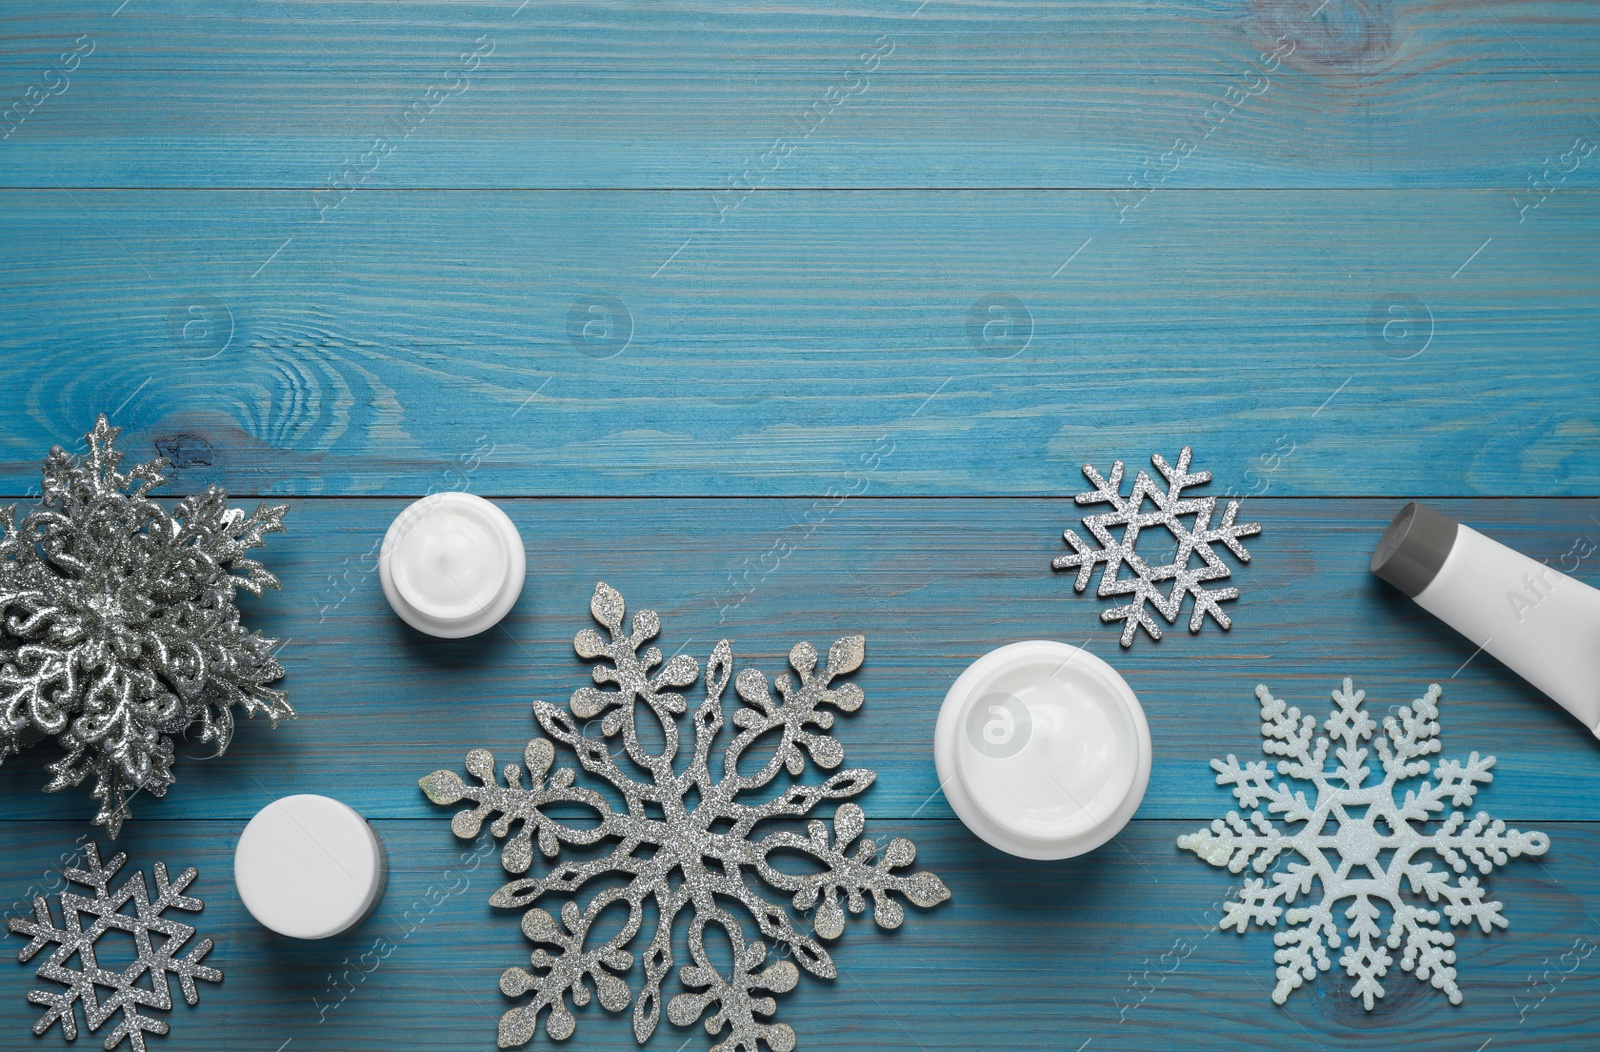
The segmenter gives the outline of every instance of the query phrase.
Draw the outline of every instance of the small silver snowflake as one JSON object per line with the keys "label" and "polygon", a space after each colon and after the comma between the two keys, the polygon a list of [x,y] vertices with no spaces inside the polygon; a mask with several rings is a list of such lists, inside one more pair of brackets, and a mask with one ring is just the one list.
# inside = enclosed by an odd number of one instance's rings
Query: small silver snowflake
{"label": "small silver snowflake", "polygon": [[[1123,462],[1115,461],[1109,478],[1102,477],[1091,464],[1081,468],[1095,489],[1075,496],[1078,505],[1110,503],[1113,511],[1088,515],[1081,521],[1101,547],[1093,547],[1069,529],[1062,535],[1075,554],[1056,557],[1051,563],[1055,570],[1078,568],[1074,589],[1081,593],[1087,586],[1096,565],[1104,564],[1097,593],[1099,597],[1132,596],[1128,603],[1102,611],[1103,622],[1124,621],[1120,642],[1123,647],[1131,646],[1137,628],[1142,626],[1152,639],[1159,640],[1163,630],[1145,607],[1150,603],[1170,623],[1175,623],[1187,595],[1195,597],[1189,630],[1198,633],[1208,613],[1226,631],[1232,622],[1219,604],[1238,597],[1238,588],[1209,589],[1204,584],[1228,578],[1232,573],[1210,546],[1222,542],[1242,563],[1251,559],[1238,538],[1260,533],[1260,523],[1234,523],[1240,504],[1230,499],[1217,528],[1210,525],[1217,498],[1182,497],[1183,489],[1211,481],[1210,471],[1188,472],[1193,449],[1185,446],[1174,468],[1157,453],[1150,458],[1167,483],[1165,491],[1143,470],[1139,470],[1129,495],[1122,496]],[[1176,546],[1170,562],[1152,565],[1136,551],[1141,529],[1154,526],[1165,527]],[[1124,563],[1134,573],[1132,577],[1119,576]],[[1110,527],[1123,527],[1121,539],[1113,536]],[[1194,515],[1192,529],[1182,519]],[[1148,497],[1155,510],[1143,510]],[[1172,581],[1169,593],[1159,586]],[[1190,566],[1196,557],[1201,565]]]}
{"label": "small silver snowflake", "polygon": [[[1177,837],[1177,844],[1217,867],[1265,874],[1281,853],[1299,857],[1269,879],[1248,878],[1235,901],[1228,902],[1219,927],[1244,933],[1250,924],[1273,928],[1282,916],[1292,928],[1275,933],[1278,982],[1271,999],[1282,1005],[1292,991],[1330,967],[1329,950],[1345,946],[1339,961],[1356,981],[1349,992],[1370,1011],[1385,992],[1381,982],[1393,960],[1389,950],[1401,950],[1400,966],[1459,1002],[1454,933],[1439,926],[1441,911],[1407,902],[1404,889],[1443,905],[1443,917],[1456,926],[1475,922],[1486,932],[1508,926],[1499,901],[1486,901],[1477,876],[1451,877],[1474,868],[1482,875],[1520,855],[1544,855],[1550,844],[1545,833],[1517,831],[1481,811],[1471,817],[1455,808],[1470,807],[1480,784],[1489,784],[1495,759],[1472,752],[1466,762],[1424,759],[1440,751],[1437,685],[1383,722],[1384,735],[1373,741],[1384,777],[1369,783],[1368,747],[1377,726],[1360,707],[1365,696],[1347,677],[1332,695],[1334,706],[1315,741],[1316,721],[1259,686],[1264,754],[1277,757],[1276,780],[1267,761],[1211,760],[1219,785],[1228,785],[1249,818],[1233,812],[1197,832]],[[1344,937],[1334,918],[1334,905],[1348,899]],[[1436,855],[1449,870],[1436,869],[1422,854]],[[1310,801],[1296,783],[1311,783],[1316,797]],[[1390,918],[1386,939],[1380,922],[1386,909]],[[1283,908],[1304,895],[1308,905]],[[1325,769],[1330,746],[1337,766]],[[1399,794],[1400,785],[1426,779]]]}
{"label": "small silver snowflake", "polygon": [[272,652],[277,641],[244,629],[234,597],[239,588],[256,595],[279,581],[245,553],[281,527],[286,506],[258,507],[250,515],[226,505],[227,495],[216,487],[179,501],[170,513],[147,495],[165,481],[161,457],[119,473],[122,453],[112,447],[119,433],[102,414],[87,437],[88,452],[82,459],[54,446],[45,460],[41,503],[17,522],[14,505],[0,510],[0,761],[45,737],[55,737],[67,754],[48,768],[53,774],[47,793],[79,784],[92,773],[100,809],[94,821],[117,837],[132,795],[142,790],[161,797],[173,781],[174,737],[194,731],[192,741],[214,743],[220,755],[232,739],[234,707],[278,721],[295,715],[282,692],[266,686],[284,675]]}
{"label": "small silver snowflake", "polygon": [[[795,988],[801,967],[819,977],[835,978],[835,964],[820,942],[841,936],[848,912],[864,913],[869,895],[879,927],[898,928],[905,916],[896,894],[923,908],[948,899],[946,886],[931,872],[897,873],[916,859],[913,842],[895,837],[881,850],[864,833],[865,813],[854,803],[839,804],[831,827],[813,818],[802,835],[785,829],[752,836],[759,822],[803,817],[823,802],[856,796],[873,784],[874,771],[845,769],[814,785],[795,780],[811,766],[831,771],[843,761],[844,748],[827,733],[837,712],[855,712],[865,701],[860,687],[838,680],[862,665],[865,639],[845,636],[830,647],[824,668],[813,645],[800,642],[788,656],[797,678],[778,676],[774,700],[763,673],[747,667],[734,676],[729,642],[718,642],[706,666],[705,697],[691,715],[693,756],[680,760],[680,717],[689,709],[682,689],[700,676],[696,659],[681,653],[666,661],[658,647],[641,648],[661,630],[654,611],[638,611],[625,632],[623,597],[601,582],[590,609],[611,638],[586,628],[573,641],[580,657],[608,662],[593,668],[593,680],[617,689],[580,688],[565,707],[535,701],[533,713],[549,738],[533,738],[523,754],[531,787],[523,787],[523,766],[507,764],[499,785],[493,755],[479,748],[467,754],[466,767],[479,785],[442,770],[420,781],[435,804],[475,803],[450,823],[457,837],[474,838],[493,815],[492,834],[505,839],[501,864],[513,875],[530,870],[534,842],[551,863],[544,875],[512,881],[493,893],[491,906],[523,910],[522,931],[535,945],[529,968],[513,967],[501,976],[503,994],[534,997],[505,1013],[498,1028],[501,1048],[531,1041],[542,1012],[550,1039],[570,1038],[577,1022],[566,1004],[587,1005],[591,982],[603,1008],[617,1013],[634,1003],[633,1030],[641,1045],[655,1032],[662,1004],[661,985],[673,965],[673,926],[686,910],[689,964],[678,972],[685,991],[666,1004],[667,1017],[681,1027],[705,1017],[707,1033],[731,1032],[711,1052],[791,1052],[797,1036],[787,1024],[761,1021],[777,1011],[771,995]],[[713,770],[711,752],[724,727],[723,693],[731,678],[742,701],[729,715],[735,731]],[[632,943],[650,919],[653,927],[643,954],[644,984],[636,1001],[625,975],[633,965]],[[557,755],[552,739],[569,747],[606,793],[578,784],[573,768],[551,769]],[[705,949],[707,929],[732,946],[732,973],[725,975]],[[747,938],[737,906],[792,961],[767,962],[767,943]],[[798,912],[815,909],[811,934],[802,933],[785,905],[767,899],[765,887],[784,893]],[[608,938],[590,931],[601,914],[620,902],[628,916]],[[555,914],[531,905],[545,895],[581,893],[588,902],[567,901]],[[810,871],[799,875],[768,860],[773,853],[807,856]],[[598,844],[601,854],[560,861],[563,844],[580,850]],[[544,809],[588,812],[575,826],[558,821]],[[786,771],[790,777],[781,792],[772,784]],[[760,794],[766,802],[747,803],[740,794]],[[583,732],[598,719],[599,737]]]}
{"label": "small silver snowflake", "polygon": [[[49,944],[57,948],[39,967],[37,977],[62,984],[64,991],[30,990],[28,1001],[48,1009],[32,1029],[41,1036],[59,1021],[65,1039],[75,1040],[78,1032],[75,1005],[82,1004],[88,1029],[95,1032],[120,1010],[122,1018],[103,1043],[108,1052],[128,1040],[132,1052],[146,1052],[145,1033],[167,1034],[170,1026],[164,1019],[141,1013],[141,1009],[170,1010],[173,1004],[169,976],[176,976],[187,1004],[198,1004],[197,981],[222,982],[223,972],[200,963],[213,947],[211,939],[202,940],[181,957],[177,956],[195,934],[195,928],[163,915],[169,909],[200,912],[204,902],[182,894],[199,874],[192,866],[170,881],[164,862],[154,864],[156,898],[152,902],[142,872],[137,872],[113,893],[109,883],[127,859],[120,852],[102,867],[95,843],[85,845],[87,868],[64,870],[67,881],[94,890],[93,898],[64,889],[59,896],[63,926],[57,927],[46,897],[35,898],[35,919],[11,918],[11,932],[31,938],[18,960],[25,963]],[[137,958],[120,972],[102,967],[96,956],[96,944],[108,931],[132,934]],[[82,917],[94,918],[88,928],[83,927]],[[122,912],[131,900],[135,912]],[[99,989],[111,991],[102,1001]],[[69,966],[76,956],[78,968]]]}

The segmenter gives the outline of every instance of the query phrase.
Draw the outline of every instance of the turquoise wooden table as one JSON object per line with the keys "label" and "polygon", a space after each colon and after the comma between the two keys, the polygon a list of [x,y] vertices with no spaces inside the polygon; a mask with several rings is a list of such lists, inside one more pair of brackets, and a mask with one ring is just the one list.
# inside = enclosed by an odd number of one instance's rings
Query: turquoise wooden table
{"label": "turquoise wooden table", "polygon": [[[514,920],[487,906],[499,867],[457,841],[415,783],[479,745],[513,756],[534,732],[531,700],[563,701],[588,675],[570,647],[598,579],[663,614],[668,649],[732,638],[740,655],[774,672],[793,641],[866,633],[865,707],[838,727],[851,763],[880,772],[862,801],[876,835],[909,834],[953,898],[889,934],[858,923],[836,947],[837,980],[805,979],[778,1009],[806,1049],[1574,1049],[1600,1045],[1600,745],[1543,696],[1366,572],[1372,545],[1403,499],[1418,497],[1535,557],[1600,583],[1600,192],[1600,10],[1580,0],[868,1],[851,5],[529,0],[334,4],[102,0],[5,6],[0,73],[0,493],[36,496],[38,459],[109,412],[132,456],[170,458],[173,496],[215,484],[292,508],[264,557],[284,588],[244,603],[249,624],[279,638],[297,722],[244,724],[223,760],[191,747],[165,800],[140,799],[119,844],[139,867],[198,865],[202,928],[225,975],[152,1048],[272,1051],[493,1048],[501,971],[528,953]],[[1459,941],[1461,1006],[1394,968],[1378,1008],[1364,1012],[1339,966],[1275,1006],[1271,936],[1215,930],[1231,879],[1173,841],[1234,805],[1207,767],[1212,756],[1258,756],[1257,682],[1314,713],[1348,674],[1379,716],[1443,683],[1444,756],[1498,755],[1483,807],[1553,843],[1486,880],[1511,927]],[[1154,775],[1137,817],[1112,844],[1070,862],[1023,862],[968,835],[940,794],[930,752],[936,710],[954,676],[989,648],[1028,637],[1083,643],[1121,670],[1144,702],[1155,745]],[[1087,464],[1140,466],[1187,445],[1260,523],[1229,631],[1173,632],[1122,651],[1096,600],[1050,570]],[[326,943],[290,943],[254,926],[232,890],[231,853],[244,822],[275,796],[334,794],[372,819],[389,847],[393,878],[374,917]],[[409,499],[454,488],[494,497],[526,539],[529,583],[503,627],[464,642],[424,638],[391,615],[373,568],[377,540]],[[0,767],[0,896],[14,915],[90,831],[86,792],[44,795],[46,748]],[[33,968],[0,962],[0,1047],[57,1048],[31,1036]],[[589,1006],[569,1049],[633,1048],[627,1018]],[[663,1024],[648,1048],[705,1048],[705,1034]]]}

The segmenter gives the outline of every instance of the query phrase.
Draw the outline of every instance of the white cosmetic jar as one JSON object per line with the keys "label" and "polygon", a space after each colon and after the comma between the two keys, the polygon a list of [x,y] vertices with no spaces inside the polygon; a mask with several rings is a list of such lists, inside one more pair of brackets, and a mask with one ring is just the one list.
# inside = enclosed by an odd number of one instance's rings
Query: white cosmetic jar
{"label": "white cosmetic jar", "polygon": [[385,596],[397,614],[416,629],[436,637],[454,638],[473,635],[492,627],[509,611],[519,597],[525,578],[525,553],[520,535],[507,515],[490,501],[465,492],[433,493],[405,508],[390,525],[379,552],[379,574]]}
{"label": "white cosmetic jar", "polygon": [[356,811],[339,801],[324,796],[303,794],[280,798],[258,812],[242,832],[235,853],[235,883],[242,902],[257,921],[274,932],[297,939],[314,940],[338,935],[366,919],[381,898],[388,878],[386,852],[376,832]]}
{"label": "white cosmetic jar", "polygon": [[1069,858],[1092,850],[1114,837],[1135,813],[1148,785],[1152,756],[1148,724],[1136,695],[1113,667],[1084,649],[1059,642],[1037,640],[1007,644],[979,658],[954,682],[942,706],[935,731],[935,761],[941,786],[955,813],[972,832],[991,845],[1015,856],[1044,860]]}

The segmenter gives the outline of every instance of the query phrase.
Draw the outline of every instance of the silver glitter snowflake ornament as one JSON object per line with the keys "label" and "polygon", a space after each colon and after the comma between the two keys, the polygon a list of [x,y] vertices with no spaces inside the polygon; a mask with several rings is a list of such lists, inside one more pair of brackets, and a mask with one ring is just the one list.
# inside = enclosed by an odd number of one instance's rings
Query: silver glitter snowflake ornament
{"label": "silver glitter snowflake ornament", "polygon": [[[1168,484],[1164,492],[1145,471],[1139,470],[1129,495],[1122,496],[1123,462],[1115,461],[1109,478],[1102,477],[1090,464],[1081,469],[1096,489],[1075,496],[1079,505],[1110,503],[1113,511],[1085,516],[1082,523],[1101,547],[1094,548],[1069,529],[1062,535],[1075,552],[1052,560],[1054,570],[1078,568],[1074,590],[1081,592],[1087,587],[1095,566],[1104,563],[1098,590],[1099,597],[1132,596],[1128,603],[1102,611],[1102,621],[1124,621],[1120,645],[1130,647],[1137,628],[1142,626],[1152,639],[1160,640],[1163,630],[1145,607],[1150,603],[1170,623],[1175,623],[1187,595],[1195,597],[1189,630],[1198,633],[1208,613],[1224,630],[1232,624],[1219,602],[1238,598],[1238,588],[1209,589],[1205,583],[1228,578],[1232,573],[1210,546],[1220,541],[1243,563],[1251,557],[1238,538],[1260,533],[1260,523],[1235,524],[1239,503],[1230,499],[1217,528],[1210,525],[1217,498],[1182,497],[1183,489],[1211,481],[1211,472],[1188,472],[1193,449],[1184,447],[1174,468],[1157,453],[1150,458]],[[1146,551],[1162,548],[1167,541],[1177,545],[1169,562],[1151,565],[1135,550],[1142,528],[1165,527],[1157,545],[1147,541]],[[1124,563],[1134,573],[1132,577],[1119,576]],[[1112,536],[1110,527],[1123,527],[1121,539]],[[1192,528],[1184,524],[1184,516],[1194,516]],[[1144,500],[1149,499],[1155,510],[1144,511]],[[1201,565],[1190,566],[1197,557]]]}
{"label": "silver glitter snowflake ornament", "polygon": [[[632,1000],[634,1036],[643,1044],[658,1026],[663,984],[674,962],[672,926],[686,909],[689,964],[678,973],[685,989],[665,1006],[670,1022],[688,1027],[705,1015],[708,1034],[731,1033],[712,1052],[790,1052],[797,1040],[789,1025],[760,1021],[776,1012],[773,995],[794,989],[800,972],[788,959],[769,963],[766,942],[747,938],[735,902],[767,938],[813,976],[835,978],[834,962],[820,942],[842,935],[848,911],[862,914],[869,895],[877,925],[895,929],[905,918],[896,894],[923,908],[948,899],[947,887],[931,872],[897,873],[916,859],[913,842],[896,837],[882,849],[861,837],[866,823],[861,807],[845,802],[834,811],[832,828],[813,818],[802,835],[784,829],[753,836],[758,822],[806,816],[821,803],[863,793],[877,776],[867,769],[845,769],[814,785],[795,782],[811,765],[829,771],[843,762],[844,748],[829,734],[836,711],[855,712],[865,701],[859,686],[837,681],[864,660],[863,636],[835,641],[820,671],[815,647],[800,642],[788,656],[797,678],[778,676],[775,700],[761,671],[745,667],[735,678],[729,642],[718,642],[707,662],[704,699],[691,714],[693,756],[680,763],[681,726],[689,702],[676,690],[693,685],[701,670],[693,657],[640,648],[660,632],[654,611],[638,611],[624,632],[624,598],[602,582],[594,593],[590,611],[611,637],[584,628],[573,641],[580,657],[606,662],[593,668],[593,680],[617,689],[580,688],[565,707],[535,701],[534,714],[547,736],[530,740],[524,754],[529,787],[518,764],[506,764],[500,785],[491,753],[473,749],[465,763],[477,786],[445,770],[421,779],[422,788],[435,804],[475,803],[450,824],[457,837],[473,839],[491,816],[506,871],[522,875],[533,865],[533,843],[552,862],[544,875],[511,881],[493,894],[492,906],[525,910],[521,930],[538,948],[531,953],[531,970],[514,966],[503,974],[500,988],[509,997],[534,997],[504,1014],[498,1030],[501,1048],[531,1041],[541,1012],[549,1038],[564,1041],[576,1027],[566,1003],[588,1004],[591,982],[603,1008],[621,1012]],[[639,935],[652,905],[653,932],[643,952],[644,982],[637,1000],[626,978],[635,957],[627,948]],[[734,729],[714,773],[711,752],[724,727],[723,693],[731,677],[742,702],[728,717]],[[551,769],[557,752],[553,740],[567,746],[607,793],[580,785],[572,768]],[[731,974],[724,974],[705,950],[707,928],[726,937],[732,948]],[[618,902],[627,906],[627,920],[606,939],[590,933],[599,915]],[[777,851],[808,856],[816,871],[797,876],[774,867],[768,857]],[[811,935],[799,931],[788,909],[763,894],[769,888],[786,894],[797,911],[815,910]],[[588,902],[568,901],[554,914],[533,904],[547,894],[580,895]],[[593,813],[574,826],[551,816],[575,809]],[[785,771],[791,777],[781,793],[768,788]],[[559,861],[564,846],[579,849],[596,849]],[[600,735],[589,738],[582,727],[597,719]],[[761,738],[767,741],[748,762],[744,754]],[[759,792],[767,802],[748,803],[738,797]]]}
{"label": "silver glitter snowflake ornament", "polygon": [[219,755],[232,739],[234,706],[278,720],[295,716],[283,693],[267,686],[284,674],[272,653],[276,641],[243,628],[234,596],[240,588],[256,595],[279,581],[245,553],[264,543],[264,534],[281,530],[286,506],[258,507],[250,515],[226,505],[227,495],[216,487],[179,501],[170,513],[147,495],[165,481],[161,457],[119,473],[122,454],[112,447],[119,433],[102,414],[87,436],[88,453],[81,459],[56,446],[45,459],[40,504],[18,521],[13,505],[0,512],[0,761],[47,737],[55,737],[67,754],[52,765],[47,792],[74,786],[93,774],[100,810],[94,821],[118,836],[132,794],[144,791],[160,797],[173,782],[174,735],[214,744]]}
{"label": "silver glitter snowflake ornament", "polygon": [[[1405,891],[1442,905],[1443,918],[1453,925],[1478,924],[1484,932],[1508,926],[1499,901],[1486,901],[1477,876],[1458,876],[1473,868],[1485,875],[1519,855],[1542,856],[1550,846],[1546,834],[1510,829],[1481,810],[1471,817],[1455,808],[1469,807],[1496,760],[1471,752],[1466,762],[1425,759],[1440,751],[1437,685],[1383,722],[1384,736],[1372,739],[1377,725],[1360,707],[1365,695],[1346,677],[1321,736],[1314,737],[1316,721],[1259,686],[1264,753],[1278,758],[1275,777],[1267,761],[1211,760],[1219,785],[1228,785],[1249,819],[1234,811],[1202,830],[1176,838],[1178,846],[1236,874],[1248,867],[1264,875],[1280,855],[1299,856],[1269,878],[1247,878],[1236,901],[1228,901],[1220,927],[1244,933],[1250,924],[1274,928],[1282,917],[1290,927],[1274,935],[1278,982],[1271,999],[1282,1005],[1292,991],[1330,967],[1329,950],[1344,947],[1339,962],[1356,981],[1349,992],[1370,1011],[1385,992],[1381,982],[1393,960],[1389,950],[1401,950],[1400,965],[1459,1004],[1454,933],[1440,926],[1441,911],[1406,901]],[[1368,742],[1374,743],[1383,778],[1371,782]],[[1348,920],[1343,937],[1334,910],[1348,899],[1340,914]],[[1313,786],[1316,796],[1308,801],[1302,784]],[[1325,768],[1331,746],[1336,767]],[[1430,853],[1448,868],[1435,870]],[[1302,897],[1306,905],[1284,908]]]}
{"label": "silver glitter snowflake ornament", "polygon": [[[221,983],[224,973],[201,963],[214,944],[206,938],[178,957],[196,930],[163,914],[168,910],[201,911],[203,901],[183,894],[199,873],[191,866],[172,881],[163,862],[154,866],[156,898],[152,902],[142,872],[137,872],[113,893],[109,884],[127,858],[120,852],[102,867],[96,844],[85,845],[87,869],[65,869],[67,881],[94,890],[92,897],[64,889],[59,896],[63,926],[57,927],[46,897],[35,898],[35,919],[11,918],[11,932],[31,938],[18,957],[25,963],[50,944],[57,947],[38,968],[37,977],[64,985],[64,991],[33,990],[27,1000],[48,1010],[34,1025],[34,1033],[41,1036],[59,1021],[65,1039],[76,1040],[78,1029],[75,1006],[81,1002],[88,1030],[94,1032],[120,1011],[123,1017],[103,1042],[108,1052],[127,1040],[133,1052],[146,1052],[145,1033],[167,1034],[170,1026],[164,1019],[143,1013],[141,1009],[170,1010],[173,1005],[169,977],[176,977],[187,1004],[198,1004],[197,980]],[[97,942],[114,931],[128,933],[134,940],[136,958],[121,971],[101,967],[96,955]],[[131,900],[135,912],[122,912]],[[93,918],[88,927],[83,926],[84,917]],[[110,991],[102,1000],[100,989]]]}

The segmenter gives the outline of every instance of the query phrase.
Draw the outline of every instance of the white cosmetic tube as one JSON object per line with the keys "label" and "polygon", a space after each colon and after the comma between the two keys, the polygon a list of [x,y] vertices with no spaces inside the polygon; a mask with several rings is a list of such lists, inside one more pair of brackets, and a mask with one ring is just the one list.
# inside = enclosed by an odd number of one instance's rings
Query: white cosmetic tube
{"label": "white cosmetic tube", "polygon": [[1600,737],[1600,592],[1413,501],[1401,509],[1381,538],[1369,569],[1549,696]]}

